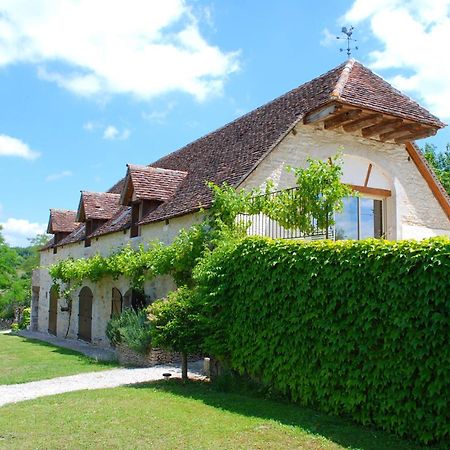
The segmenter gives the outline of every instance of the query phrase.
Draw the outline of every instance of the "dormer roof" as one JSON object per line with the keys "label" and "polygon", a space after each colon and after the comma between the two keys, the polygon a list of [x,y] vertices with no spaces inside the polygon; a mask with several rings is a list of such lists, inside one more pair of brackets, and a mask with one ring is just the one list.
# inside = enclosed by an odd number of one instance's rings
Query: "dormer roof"
{"label": "dormer roof", "polygon": [[86,220],[107,220],[111,219],[120,207],[120,194],[100,192],[90,192],[82,191],[81,194],[79,206],[77,214],[77,222],[86,222]]}
{"label": "dormer roof", "polygon": [[134,200],[154,200],[162,202],[166,201],[173,197],[176,191],[187,175],[187,172],[178,170],[165,169],[157,167],[143,166],[128,164],[128,167],[121,199],[122,205],[127,205]]}
{"label": "dormer roof", "polygon": [[60,233],[70,233],[79,225],[76,219],[77,211],[60,209],[50,209],[50,213],[48,225],[47,229],[47,233],[51,234]]}

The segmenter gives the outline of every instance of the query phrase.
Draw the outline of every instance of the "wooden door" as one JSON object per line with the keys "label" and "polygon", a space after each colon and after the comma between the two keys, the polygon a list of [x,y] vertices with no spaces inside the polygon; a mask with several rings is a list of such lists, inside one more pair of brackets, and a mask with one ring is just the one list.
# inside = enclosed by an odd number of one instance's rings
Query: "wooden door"
{"label": "wooden door", "polygon": [[92,333],[92,305],[93,295],[91,290],[87,287],[83,287],[80,292],[79,297],[79,309],[78,334],[78,338],[83,340],[89,342],[91,341]]}
{"label": "wooden door", "polygon": [[112,288],[112,295],[111,314],[111,318],[116,317],[121,314],[122,310],[122,296],[120,292],[117,288]]}
{"label": "wooden door", "polygon": [[48,332],[51,334],[56,335],[57,333],[57,319],[58,297],[58,291],[56,288],[52,288],[50,291],[49,309]]}

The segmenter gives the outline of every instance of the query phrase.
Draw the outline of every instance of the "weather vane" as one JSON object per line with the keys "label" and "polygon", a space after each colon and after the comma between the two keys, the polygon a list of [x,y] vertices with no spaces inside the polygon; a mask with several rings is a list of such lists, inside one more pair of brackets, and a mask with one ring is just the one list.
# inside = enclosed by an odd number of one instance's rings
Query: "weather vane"
{"label": "weather vane", "polygon": [[[342,37],[338,36],[335,38],[340,39],[346,39],[347,41],[347,48],[346,50],[348,58],[350,58],[352,49],[350,46],[350,42],[353,41],[353,42],[357,42],[356,40],[352,38],[352,36],[354,28],[355,27],[351,26],[348,28],[344,26],[343,28],[342,26],[341,32],[346,35],[346,37]],[[358,50],[358,49],[357,45],[356,47],[355,45],[354,50]],[[345,50],[342,48],[340,48],[340,51],[342,52]]]}

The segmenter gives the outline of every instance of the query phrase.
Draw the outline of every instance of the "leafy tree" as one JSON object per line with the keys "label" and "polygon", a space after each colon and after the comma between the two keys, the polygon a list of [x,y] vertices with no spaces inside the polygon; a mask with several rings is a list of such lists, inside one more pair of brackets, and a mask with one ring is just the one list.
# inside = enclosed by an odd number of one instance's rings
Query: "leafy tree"
{"label": "leafy tree", "polygon": [[441,152],[438,152],[436,146],[432,144],[426,143],[422,151],[424,156],[433,169],[436,175],[449,195],[450,195],[450,144],[447,144],[445,150]]}
{"label": "leafy tree", "polygon": [[333,213],[342,211],[344,198],[355,194],[351,188],[341,182],[342,172],[342,158],[338,155],[327,161],[308,159],[309,166],[305,168],[287,168],[296,177],[296,189],[281,191],[274,196],[267,211],[267,215],[278,222],[287,229],[297,229],[303,233],[311,235],[316,229],[327,230],[329,226],[334,224]]}
{"label": "leafy tree", "polygon": [[151,330],[152,334],[152,345],[156,347],[161,347],[171,351],[180,352],[182,355],[182,379],[187,381],[187,355],[190,353],[197,353],[202,347],[203,342],[207,333],[207,324],[208,322],[203,310],[203,303],[199,301],[195,291],[184,286],[175,291],[171,292],[166,299],[158,300],[149,307],[150,318],[152,326]]}
{"label": "leafy tree", "polygon": [[35,238],[30,240],[30,246],[25,248],[21,247],[10,247],[5,241],[1,233],[1,226],[0,229],[0,317],[12,318],[14,315],[14,306],[29,306],[31,298],[31,271],[39,265],[39,248],[48,241],[48,235],[39,235]]}

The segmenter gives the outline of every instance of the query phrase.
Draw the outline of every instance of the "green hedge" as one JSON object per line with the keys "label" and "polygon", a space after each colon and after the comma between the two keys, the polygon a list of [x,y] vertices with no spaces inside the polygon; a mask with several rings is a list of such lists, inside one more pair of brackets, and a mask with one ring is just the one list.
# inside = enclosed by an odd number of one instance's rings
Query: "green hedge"
{"label": "green hedge", "polygon": [[399,435],[427,442],[449,439],[450,433],[450,240],[437,238],[419,242],[411,241],[388,242],[376,240],[329,242],[301,242],[275,241],[263,238],[247,238],[235,244],[217,249],[196,270],[199,291],[213,317],[214,330],[207,344],[211,353],[228,362],[232,368],[247,374],[289,395],[293,400],[333,414],[346,415],[363,424],[373,424]]}

